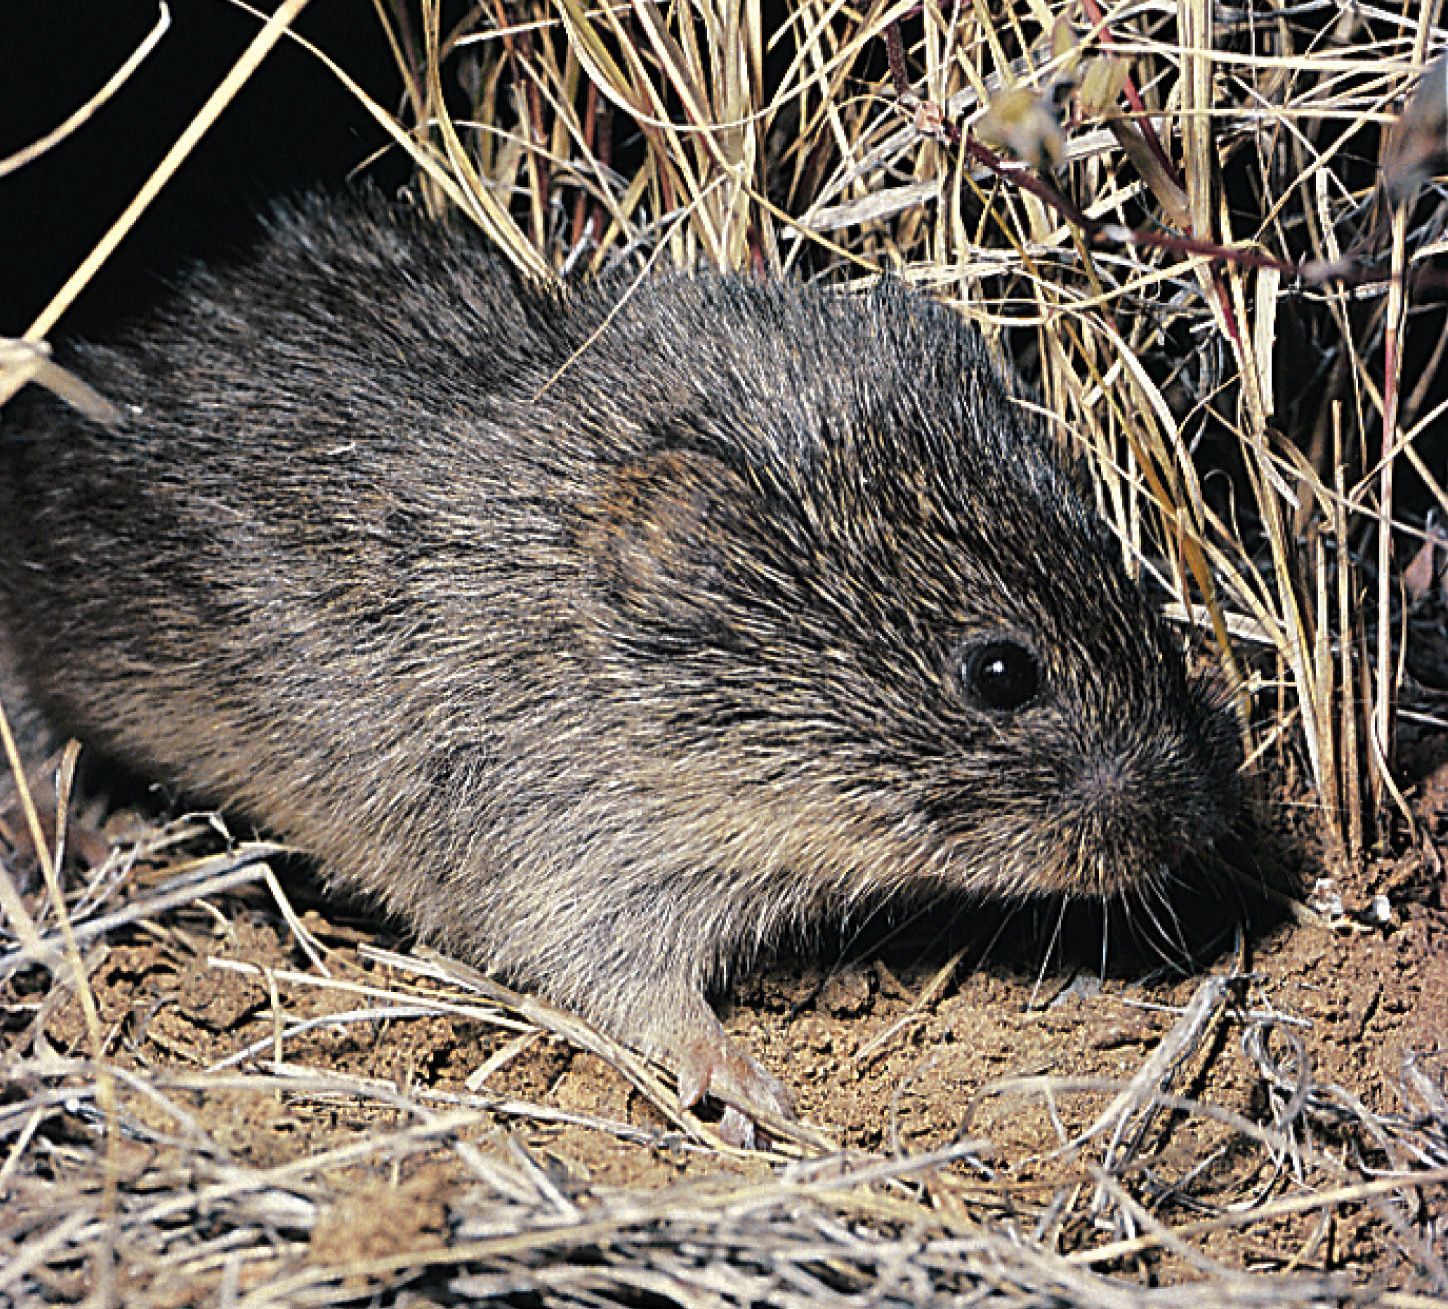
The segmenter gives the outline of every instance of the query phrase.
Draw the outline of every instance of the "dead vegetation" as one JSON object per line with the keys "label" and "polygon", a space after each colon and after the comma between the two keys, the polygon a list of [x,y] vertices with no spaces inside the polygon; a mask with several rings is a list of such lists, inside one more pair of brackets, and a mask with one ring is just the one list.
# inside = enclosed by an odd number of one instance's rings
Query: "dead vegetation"
{"label": "dead vegetation", "polygon": [[[1440,1304],[1425,1290],[1444,1286],[1442,1194],[1448,1179],[1448,1116],[1442,1055],[1404,1064],[1395,1111],[1382,1112],[1315,1075],[1306,1025],[1272,1009],[1247,977],[1205,979],[1129,1079],[1018,1075],[987,1082],[959,1112],[956,1132],[925,1151],[839,1149],[809,1129],[763,1156],[728,1152],[641,1067],[563,1014],[441,963],[317,940],[315,916],[293,914],[259,844],[188,859],[209,824],[186,821],[125,847],[71,895],[69,912],[27,896],[43,917],[67,922],[0,957],[10,992],[0,1133],[6,1143],[0,1303],[296,1305],[353,1303],[946,1304],[1098,1306]],[[610,1060],[638,1090],[626,1120],[491,1088],[543,1029]],[[473,1072],[463,1084],[354,1071],[355,1045],[440,1018],[472,1025]],[[191,967],[203,980],[186,993],[184,1044],[155,1031],[167,996],[118,1004],[114,978],[135,932],[159,946],[144,957]],[[571,1159],[562,1127],[661,1163],[671,1182],[611,1186]],[[1228,1021],[1264,1095],[1249,1117],[1208,1090],[1216,1037]],[[1003,1163],[973,1128],[994,1104],[1013,1118],[1046,1117],[1043,1153]],[[1367,1280],[1318,1267],[1347,1214],[1368,1218],[1380,1248]],[[81,976],[102,986],[103,1058],[88,1057],[70,971],[57,961],[65,937],[85,956]],[[238,929],[266,903],[283,907],[302,967]],[[1267,1278],[1243,1270],[1238,1240],[1266,1231],[1297,1249]]]}
{"label": "dead vegetation", "polygon": [[[373,106],[418,164],[418,202],[480,225],[517,263],[545,279],[621,260],[712,264],[850,283],[889,273],[927,288],[974,318],[1037,386],[1041,406],[1086,459],[1131,565],[1149,572],[1235,684],[1258,777],[1287,778],[1280,795],[1308,796],[1324,874],[1344,877],[1387,850],[1418,860],[1382,897],[1327,913],[1342,933],[1384,931],[1415,895],[1429,950],[1442,954],[1444,818],[1403,795],[1397,752],[1444,739],[1447,655],[1432,643],[1444,624],[1445,277],[1448,195],[1431,180],[1444,155],[1443,63],[1411,90],[1445,40],[1436,7],[1166,3],[879,4],[498,4],[444,22],[436,6],[377,0],[406,80],[402,108]],[[1315,1072],[1314,1036],[1242,968],[1184,987],[1179,1012],[1121,1076],[1023,1072],[981,1082],[928,1149],[840,1150],[823,1123],[755,1158],[733,1157],[646,1067],[544,1006],[437,963],[316,938],[315,922],[292,912],[264,847],[201,845],[195,824],[152,832],[83,876],[45,855],[35,876],[2,875],[4,1048],[0,1056],[0,1304],[738,1304],[1245,1305],[1448,1304],[1448,1081],[1443,1046],[1401,1060],[1396,1086],[1348,1084]],[[517,1061],[559,1042],[603,1057],[624,1079],[616,1115],[492,1089]],[[444,1021],[474,1035],[482,1054],[465,1080],[351,1066],[346,1042]],[[186,1038],[161,1040],[167,1002],[122,982],[138,942],[192,981]],[[651,1184],[609,1186],[537,1129],[585,1133],[638,1158]],[[88,400],[39,348],[74,293],[69,287],[4,363],[11,390],[29,379]],[[978,1121],[1004,1114],[1040,1120],[1036,1154],[1003,1162],[983,1143]],[[1248,1089],[1232,1096],[1214,1079],[1232,1044]],[[260,946],[240,927],[260,915],[276,929]],[[266,30],[279,40],[295,1]]]}

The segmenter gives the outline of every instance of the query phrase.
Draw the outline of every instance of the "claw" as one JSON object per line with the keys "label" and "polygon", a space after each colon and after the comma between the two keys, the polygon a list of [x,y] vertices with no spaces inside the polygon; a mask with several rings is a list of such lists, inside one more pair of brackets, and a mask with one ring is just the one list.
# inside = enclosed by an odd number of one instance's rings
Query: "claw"
{"label": "claw", "polygon": [[673,1068],[677,1076],[679,1099],[684,1109],[691,1109],[707,1099],[724,1110],[718,1132],[731,1145],[753,1149],[757,1131],[795,1120],[791,1095],[784,1085],[757,1062],[734,1045],[702,990],[682,985],[670,978],[646,987],[636,979],[632,985],[640,1000],[633,1012],[614,1024],[614,1032],[636,1048]]}
{"label": "claw", "polygon": [[683,1045],[678,1062],[679,1095],[683,1106],[690,1109],[708,1097],[726,1107],[719,1133],[732,1145],[748,1149],[755,1145],[755,1117],[793,1119],[794,1113],[791,1096],[785,1086],[751,1057],[738,1050],[720,1028],[715,1032],[697,1036]]}
{"label": "claw", "polygon": [[738,1149],[751,1150],[756,1149],[756,1124],[744,1112],[733,1106],[726,1106],[719,1125],[719,1134],[726,1144]]}

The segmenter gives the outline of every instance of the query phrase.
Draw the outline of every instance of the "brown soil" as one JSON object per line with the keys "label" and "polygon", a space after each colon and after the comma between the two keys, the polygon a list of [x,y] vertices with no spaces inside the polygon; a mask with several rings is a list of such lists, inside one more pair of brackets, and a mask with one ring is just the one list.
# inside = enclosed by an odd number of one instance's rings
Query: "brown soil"
{"label": "brown soil", "polygon": [[[1448,1080],[1448,921],[1443,872],[1448,846],[1448,734],[1422,735],[1405,752],[1416,833],[1401,856],[1354,865],[1305,855],[1296,877],[1319,914],[1271,924],[1187,974],[1124,956],[1117,967],[1074,966],[1052,918],[1037,933],[966,911],[947,923],[916,918],[883,944],[823,947],[813,959],[784,960],[742,980],[727,1015],[731,1033],[796,1090],[800,1115],[852,1152],[915,1157],[966,1136],[984,1141],[968,1159],[939,1170],[918,1197],[928,1209],[1016,1223],[1064,1252],[1101,1245],[1123,1233],[1092,1230],[1089,1165],[1102,1163],[1107,1137],[1064,1150],[1144,1065],[1208,976],[1242,975],[1163,1089],[1270,1127],[1277,1118],[1304,1154],[1280,1167],[1236,1128],[1198,1113],[1158,1114],[1138,1140],[1128,1188],[1165,1223],[1179,1228],[1230,1206],[1363,1182],[1384,1168],[1424,1165],[1392,1155],[1392,1124],[1425,1120],[1413,1067],[1441,1089]],[[164,1101],[120,1089],[128,1113],[157,1134],[147,1149],[131,1141],[113,1157],[119,1187],[154,1185],[161,1142],[187,1135],[234,1168],[272,1170],[341,1150],[306,1220],[302,1265],[313,1269],[441,1249],[473,1175],[456,1140],[511,1151],[577,1198],[616,1188],[655,1190],[693,1179],[771,1177],[779,1156],[723,1153],[691,1145],[605,1060],[476,1003],[476,1015],[376,1010],[438,989],[359,948],[398,944],[321,896],[302,874],[283,878],[324,954],[330,981],[307,959],[262,882],[120,927],[90,942],[90,978],[109,1060],[164,1089]],[[1346,1272],[1357,1282],[1434,1291],[1432,1241],[1443,1234],[1445,1201],[1440,1160],[1435,1183],[1418,1189],[1422,1210],[1406,1222],[1369,1198],[1197,1232],[1192,1247],[1229,1269]],[[32,967],[11,979],[6,1010],[12,1061],[22,1032],[64,1058],[88,1053],[87,1025],[75,996]],[[419,1103],[441,1114],[460,1104],[486,1109],[464,1132],[402,1158],[345,1152],[374,1133],[417,1125]],[[1105,1264],[1114,1274],[1170,1282],[1192,1271],[1179,1256],[1157,1250]],[[173,862],[135,865],[123,895],[140,896],[177,875]],[[90,1128],[48,1119],[52,1151]],[[1296,1088],[1309,1110],[1284,1119]],[[1072,1195],[1053,1221],[1045,1206]],[[1294,812],[1284,792],[1272,811]]]}

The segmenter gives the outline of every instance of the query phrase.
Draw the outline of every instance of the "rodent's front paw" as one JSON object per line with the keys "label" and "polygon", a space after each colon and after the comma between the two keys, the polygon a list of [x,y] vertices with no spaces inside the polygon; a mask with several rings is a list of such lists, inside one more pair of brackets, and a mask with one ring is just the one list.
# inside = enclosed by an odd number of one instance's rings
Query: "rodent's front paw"
{"label": "rodent's front paw", "polygon": [[722,1030],[687,1041],[680,1052],[678,1064],[679,1097],[685,1109],[694,1106],[707,1097],[726,1107],[719,1132],[729,1144],[748,1149],[754,1148],[756,1121],[767,1129],[769,1119],[792,1120],[794,1116],[792,1098],[784,1085],[751,1057],[736,1048]]}

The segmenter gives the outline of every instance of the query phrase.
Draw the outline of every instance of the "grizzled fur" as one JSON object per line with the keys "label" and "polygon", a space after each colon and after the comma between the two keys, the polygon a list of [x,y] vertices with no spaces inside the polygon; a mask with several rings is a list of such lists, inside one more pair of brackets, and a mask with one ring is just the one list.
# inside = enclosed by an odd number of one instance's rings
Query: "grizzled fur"
{"label": "grizzled fur", "polygon": [[[1122,569],[1119,550],[959,316],[890,284],[863,295],[699,273],[538,292],[474,243],[366,200],[313,199],[276,212],[248,260],[189,272],[165,307],[116,347],[78,346],[64,361],[126,414],[108,429],[37,395],[6,411],[0,453],[0,603],[26,677],[62,725],[136,765],[253,816],[443,947],[539,988],[679,1067],[687,1093],[782,1110],[783,1089],[727,1044],[704,994],[778,933],[894,892],[1102,895],[1151,880],[1225,829],[1237,760],[1230,717],[1188,677],[1177,646]],[[1026,665],[1004,705],[981,697],[973,655],[993,641]]]}

